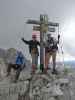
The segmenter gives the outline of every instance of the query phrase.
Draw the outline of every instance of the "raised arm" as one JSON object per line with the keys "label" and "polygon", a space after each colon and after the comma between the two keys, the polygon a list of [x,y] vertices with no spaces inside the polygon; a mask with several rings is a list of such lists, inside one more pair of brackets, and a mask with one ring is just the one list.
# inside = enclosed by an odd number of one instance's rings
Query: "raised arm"
{"label": "raised arm", "polygon": [[60,35],[58,33],[58,45],[59,43]]}
{"label": "raised arm", "polygon": [[20,39],[25,43],[29,45],[30,43],[30,41],[28,41],[23,38]]}
{"label": "raised arm", "polygon": [[55,44],[59,44],[60,39],[60,35],[58,33],[58,40],[57,40],[53,38],[53,43]]}

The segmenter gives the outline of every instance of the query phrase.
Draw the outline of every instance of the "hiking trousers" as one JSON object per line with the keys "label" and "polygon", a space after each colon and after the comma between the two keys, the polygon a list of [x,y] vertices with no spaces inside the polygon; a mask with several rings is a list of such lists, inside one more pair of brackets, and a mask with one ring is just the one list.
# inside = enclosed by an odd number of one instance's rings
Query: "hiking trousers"
{"label": "hiking trousers", "polygon": [[35,70],[37,68],[38,62],[38,54],[37,53],[33,53],[31,54],[32,60],[32,70]]}
{"label": "hiking trousers", "polygon": [[53,69],[53,71],[55,71],[56,63],[56,53],[58,52],[55,51],[53,52],[46,52],[45,55],[45,69],[47,70],[48,69],[48,65],[51,57],[52,57]]}
{"label": "hiking trousers", "polygon": [[21,65],[15,64],[9,64],[7,70],[7,76],[11,74],[10,73],[12,68],[17,71],[16,72],[15,80],[18,80],[20,73],[22,69],[21,70]]}

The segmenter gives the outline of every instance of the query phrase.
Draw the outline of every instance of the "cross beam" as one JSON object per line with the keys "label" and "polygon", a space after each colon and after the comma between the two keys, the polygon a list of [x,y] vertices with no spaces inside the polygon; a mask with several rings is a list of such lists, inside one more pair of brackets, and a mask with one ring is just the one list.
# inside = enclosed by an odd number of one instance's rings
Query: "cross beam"
{"label": "cross beam", "polygon": [[[33,24],[40,25],[41,23],[39,20],[32,20],[30,19],[25,23],[29,24]],[[44,24],[49,26],[58,27],[59,25],[59,23],[49,22],[47,23],[49,24],[42,23]]]}

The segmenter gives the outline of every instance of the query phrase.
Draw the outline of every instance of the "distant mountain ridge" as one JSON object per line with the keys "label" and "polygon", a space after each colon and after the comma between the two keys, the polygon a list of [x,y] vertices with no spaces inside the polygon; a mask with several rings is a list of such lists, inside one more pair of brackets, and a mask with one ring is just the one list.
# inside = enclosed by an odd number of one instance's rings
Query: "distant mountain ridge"
{"label": "distant mountain ridge", "polygon": [[62,65],[63,63],[63,65],[68,67],[75,68],[75,60],[67,60],[69,61],[59,62],[55,63],[58,65]]}

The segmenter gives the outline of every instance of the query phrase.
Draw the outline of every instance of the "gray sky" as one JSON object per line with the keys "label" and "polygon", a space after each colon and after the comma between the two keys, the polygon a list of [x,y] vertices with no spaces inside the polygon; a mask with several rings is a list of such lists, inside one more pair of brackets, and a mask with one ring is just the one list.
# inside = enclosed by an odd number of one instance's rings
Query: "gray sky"
{"label": "gray sky", "polygon": [[4,48],[8,48],[12,47],[17,48],[23,51],[26,56],[29,57],[28,50],[27,46],[20,40],[20,39],[23,35],[25,39],[29,40],[31,37],[32,32],[32,28],[31,25],[26,25],[24,22],[28,19],[23,17],[26,17],[38,19],[40,14],[48,14],[50,21],[60,22],[60,34],[63,35],[63,39],[65,55],[68,55],[75,56],[75,52],[74,54],[75,48],[75,43],[74,45],[75,39],[75,27],[74,29],[75,21],[75,13],[74,15],[75,9],[75,0],[0,0],[0,47]]}

